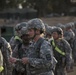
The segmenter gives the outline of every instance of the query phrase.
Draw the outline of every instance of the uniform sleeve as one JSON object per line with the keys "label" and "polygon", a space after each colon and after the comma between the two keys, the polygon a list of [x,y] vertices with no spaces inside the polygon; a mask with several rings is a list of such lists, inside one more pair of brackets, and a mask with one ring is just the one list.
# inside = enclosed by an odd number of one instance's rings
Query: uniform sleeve
{"label": "uniform sleeve", "polygon": [[64,34],[64,40],[65,38],[68,42],[71,38],[71,34],[68,32],[65,36]]}
{"label": "uniform sleeve", "polygon": [[2,40],[3,48],[1,50],[4,52],[6,52],[8,57],[12,54],[12,50],[10,45],[3,37]]}
{"label": "uniform sleeve", "polygon": [[66,57],[66,65],[67,67],[71,65],[72,59],[72,50],[69,43],[66,41],[65,40],[65,45]]}
{"label": "uniform sleeve", "polygon": [[41,67],[46,68],[44,67],[48,68],[52,66],[53,60],[53,54],[51,46],[47,41],[44,41],[42,45],[41,44],[40,53],[40,58],[29,58],[29,61],[30,65],[36,68],[43,68]]}
{"label": "uniform sleeve", "polygon": [[15,41],[14,37],[12,37],[9,42],[13,51],[14,48],[15,46]]}
{"label": "uniform sleeve", "polygon": [[75,37],[75,33],[72,31],[71,31],[67,33],[66,36],[63,37],[68,41]]}
{"label": "uniform sleeve", "polygon": [[16,46],[12,52],[12,57],[18,58],[19,57],[18,54],[18,45],[16,45]]}

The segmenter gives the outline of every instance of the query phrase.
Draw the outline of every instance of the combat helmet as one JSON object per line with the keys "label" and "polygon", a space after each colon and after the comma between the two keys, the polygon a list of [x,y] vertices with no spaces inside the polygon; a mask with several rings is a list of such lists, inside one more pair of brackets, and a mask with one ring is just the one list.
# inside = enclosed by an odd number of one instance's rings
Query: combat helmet
{"label": "combat helmet", "polygon": [[22,22],[18,24],[15,26],[15,31],[21,30],[22,27],[26,27],[27,25],[27,23],[26,22]]}
{"label": "combat helmet", "polygon": [[41,32],[42,34],[45,30],[45,26],[42,20],[38,18],[34,18],[36,19],[32,19],[28,21],[28,25],[27,28],[30,29],[39,29]]}
{"label": "combat helmet", "polygon": [[54,27],[52,30],[52,32],[56,32],[61,35],[63,34],[63,30],[59,27]]}
{"label": "combat helmet", "polygon": [[46,29],[46,33],[51,35],[52,33],[52,27],[51,26],[47,26]]}
{"label": "combat helmet", "polygon": [[28,33],[27,27],[23,27],[21,30],[21,35],[19,36],[27,35]]}

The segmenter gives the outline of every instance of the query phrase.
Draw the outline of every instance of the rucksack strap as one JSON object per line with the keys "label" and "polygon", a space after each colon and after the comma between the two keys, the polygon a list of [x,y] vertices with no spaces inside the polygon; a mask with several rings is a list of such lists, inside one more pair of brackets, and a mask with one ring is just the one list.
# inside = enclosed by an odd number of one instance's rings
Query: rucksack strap
{"label": "rucksack strap", "polygon": [[54,40],[51,41],[53,48],[54,46],[55,51],[56,51],[60,54],[64,56],[65,56],[65,52],[64,52],[57,47],[54,41]]}
{"label": "rucksack strap", "polygon": [[21,58],[21,54],[24,52],[21,50],[22,43],[21,42],[18,46],[18,54],[19,58]]}
{"label": "rucksack strap", "polygon": [[20,37],[16,36],[13,38],[16,40],[18,40],[22,42],[22,39]]}
{"label": "rucksack strap", "polygon": [[35,46],[35,50],[37,49],[41,50],[40,49],[42,42],[43,44],[44,38],[40,38],[37,42]]}

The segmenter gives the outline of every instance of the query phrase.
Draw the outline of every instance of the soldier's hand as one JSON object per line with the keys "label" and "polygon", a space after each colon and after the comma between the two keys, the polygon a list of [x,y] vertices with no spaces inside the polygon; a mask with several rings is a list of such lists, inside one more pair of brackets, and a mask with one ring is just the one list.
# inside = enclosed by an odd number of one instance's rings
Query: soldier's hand
{"label": "soldier's hand", "polygon": [[15,63],[16,62],[16,58],[12,57],[10,57],[9,60],[11,63]]}
{"label": "soldier's hand", "polygon": [[23,64],[27,64],[28,62],[28,58],[26,57],[22,58],[21,60]]}

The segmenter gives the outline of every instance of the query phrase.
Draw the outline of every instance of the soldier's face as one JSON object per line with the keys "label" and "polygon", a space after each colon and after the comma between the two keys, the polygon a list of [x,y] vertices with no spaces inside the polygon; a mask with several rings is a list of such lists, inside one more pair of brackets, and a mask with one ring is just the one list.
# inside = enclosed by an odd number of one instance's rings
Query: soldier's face
{"label": "soldier's face", "polygon": [[25,44],[29,44],[30,38],[29,40],[29,36],[30,35],[26,34],[22,36],[23,43]]}
{"label": "soldier's face", "polygon": [[34,30],[35,29],[29,29],[28,32],[29,38],[33,38],[35,33]]}
{"label": "soldier's face", "polygon": [[53,32],[52,35],[55,40],[59,38],[59,36],[57,32]]}

